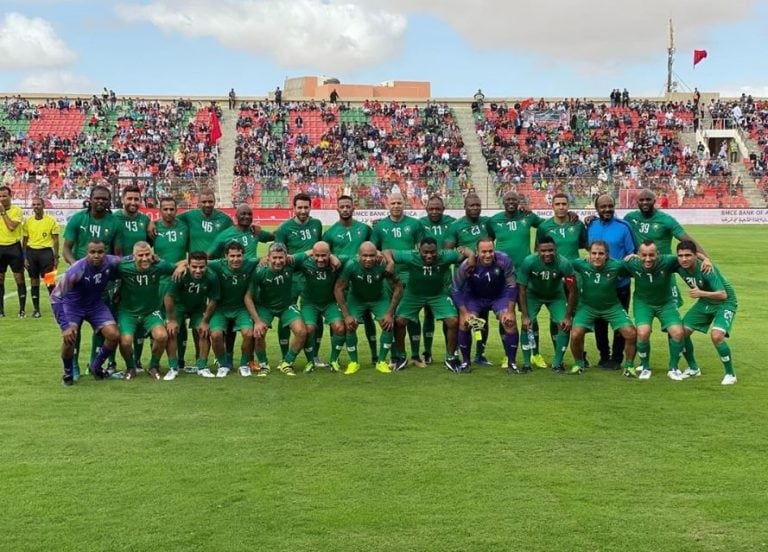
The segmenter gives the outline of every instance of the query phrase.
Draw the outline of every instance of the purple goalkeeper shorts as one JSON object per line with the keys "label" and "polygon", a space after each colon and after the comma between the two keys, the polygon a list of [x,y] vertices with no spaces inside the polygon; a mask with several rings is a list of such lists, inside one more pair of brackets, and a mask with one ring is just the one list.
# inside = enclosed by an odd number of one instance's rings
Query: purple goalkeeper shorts
{"label": "purple goalkeeper shorts", "polygon": [[467,298],[465,304],[466,309],[471,313],[478,315],[483,315],[491,311],[498,315],[500,313],[507,310],[509,302],[508,297],[502,297],[494,299],[470,298]]}
{"label": "purple goalkeeper shorts", "polygon": [[114,318],[108,307],[104,303],[100,303],[84,307],[65,303],[63,305],[66,315],[66,319],[71,323],[76,323],[79,327],[84,321],[89,323],[95,332],[110,324],[115,324]]}

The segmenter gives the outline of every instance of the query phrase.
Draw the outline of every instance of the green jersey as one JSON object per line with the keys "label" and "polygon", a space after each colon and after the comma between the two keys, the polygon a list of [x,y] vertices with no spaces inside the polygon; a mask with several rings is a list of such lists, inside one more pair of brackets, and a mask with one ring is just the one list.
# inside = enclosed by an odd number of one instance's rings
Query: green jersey
{"label": "green jersey", "polygon": [[441,250],[432,265],[425,265],[420,253],[416,251],[393,251],[393,257],[396,263],[404,268],[408,274],[408,285],[405,292],[412,297],[433,297],[445,294],[445,286],[446,272],[450,273],[451,266],[461,261],[463,257],[456,250]]}
{"label": "green jersey", "polygon": [[583,305],[596,310],[606,310],[620,304],[617,294],[616,285],[618,280],[628,275],[621,260],[608,259],[603,267],[599,270],[593,267],[587,260],[578,259],[571,261],[574,271],[581,275],[579,279],[579,306]]}
{"label": "green jersey", "polygon": [[358,301],[365,303],[375,302],[390,297],[388,287],[383,284],[387,277],[384,266],[378,263],[374,264],[370,269],[365,269],[358,259],[353,259],[346,262],[338,278],[339,281],[343,281],[348,283],[348,293],[352,294]]}
{"label": "green jersey", "polygon": [[292,288],[293,268],[287,265],[279,271],[275,272],[269,266],[257,268],[251,280],[250,287],[251,294],[259,307],[264,307],[278,313],[284,311],[293,304],[292,297]]}
{"label": "green jersey", "polygon": [[553,217],[543,221],[538,228],[536,235],[537,242],[542,236],[550,236],[555,242],[558,254],[563,256],[567,259],[572,260],[579,259],[579,250],[588,246],[586,226],[580,221],[572,222],[567,221],[561,225]]}
{"label": "green jersey", "polygon": [[444,237],[444,246],[457,247],[461,246],[476,250],[477,241],[481,238],[489,236],[489,232],[487,227],[488,217],[480,216],[474,222],[465,216],[452,223],[448,228]]}
{"label": "green jersey", "polygon": [[174,265],[162,260],[149,266],[146,271],[140,271],[137,267],[134,259],[130,257],[118,264],[117,273],[120,279],[120,302],[118,308],[120,312],[126,313],[137,316],[146,316],[160,309],[162,301],[160,294],[161,277],[171,275],[175,269]]}
{"label": "green jersey", "polygon": [[210,259],[217,259],[225,256],[226,246],[231,242],[236,241],[243,245],[245,249],[244,257],[257,260],[258,256],[257,251],[258,243],[267,243],[273,239],[273,235],[267,231],[261,230],[258,235],[254,235],[250,229],[243,230],[236,226],[233,226],[220,233],[214,240],[207,252]]}
{"label": "green jersey", "polygon": [[289,219],[281,224],[275,233],[275,242],[283,243],[287,248],[289,254],[304,252],[312,248],[313,245],[321,239],[322,233],[322,223],[317,219],[309,217],[307,221],[303,224],[298,223],[294,218]]}
{"label": "green jersey", "polygon": [[214,209],[210,217],[205,217],[200,209],[193,209],[181,213],[177,218],[186,224],[189,229],[189,252],[198,251],[208,252],[215,238],[224,230],[233,226],[232,220],[228,215],[221,211]]}
{"label": "green jersey", "polygon": [[[86,256],[88,242],[93,239],[98,239],[104,242],[107,253],[114,253],[121,232],[122,226],[114,214],[108,212],[101,218],[93,217],[88,209],[75,213],[69,220],[65,228],[64,239],[73,243],[72,250],[75,260],[80,260]],[[129,254],[132,252],[123,252]]]}
{"label": "green jersey", "polygon": [[674,217],[656,209],[650,217],[646,217],[639,209],[626,214],[624,220],[629,223],[636,241],[639,245],[644,240],[649,239],[654,241],[660,254],[666,255],[672,253],[671,245],[673,236],[679,240],[685,236],[685,230]]}
{"label": "green jersey", "polygon": [[425,229],[426,235],[435,238],[439,248],[443,248],[449,227],[457,220],[450,215],[443,214],[438,222],[433,222],[428,215],[419,219],[422,223]]}
{"label": "green jersey", "polygon": [[206,270],[201,279],[194,279],[188,271],[179,282],[174,282],[168,293],[173,297],[176,308],[188,313],[196,313],[205,311],[208,300],[219,301],[220,297],[220,290],[219,281],[217,277],[213,272]]}
{"label": "green jersey", "polygon": [[426,235],[426,231],[423,225],[418,219],[404,215],[399,221],[393,221],[390,217],[386,217],[378,221],[374,227],[372,233],[371,240],[380,251],[387,249],[398,251],[410,251],[414,250],[421,239]]}
{"label": "green jersey", "polygon": [[[695,286],[704,291],[726,291],[727,295],[725,302],[732,304],[734,307],[738,304],[734,288],[732,286],[715,266],[709,274],[704,274],[701,269],[701,261],[697,260],[696,264],[691,272],[681,267],[676,271],[690,288]],[[717,301],[705,298],[697,299],[704,304],[713,305],[720,305],[724,301]]]}
{"label": "green jersey", "polygon": [[508,255],[513,262],[518,267],[531,252],[531,229],[539,227],[545,220],[533,213],[525,213],[517,210],[511,217],[503,210],[489,219],[487,225],[489,234],[496,240],[496,249]]}
{"label": "green jersey", "polygon": [[122,226],[120,235],[118,239],[123,251],[126,255],[132,254],[135,243],[148,240],[148,234],[147,232],[150,221],[149,217],[145,213],[138,212],[132,216],[127,214],[123,209],[115,214],[115,216]]}
{"label": "green jersey", "polygon": [[675,272],[679,267],[676,255],[660,255],[654,267],[649,270],[644,269],[641,259],[635,258],[623,264],[635,281],[634,299],[653,307],[661,307],[669,303],[674,305],[674,299],[672,295],[672,286]]}
{"label": "green jersey", "polygon": [[307,255],[299,253],[294,256],[294,271],[301,273],[305,276],[305,282],[300,294],[302,305],[307,304],[319,305],[324,306],[329,304],[335,302],[334,291],[335,284],[339,273],[329,265],[323,268],[318,267],[314,259]]}
{"label": "green jersey", "polygon": [[161,220],[156,221],[156,235],[153,246],[155,254],[164,260],[172,263],[176,263],[186,258],[187,256],[189,236],[189,230],[186,224],[175,218],[173,225],[167,225]]}
{"label": "green jersey", "polygon": [[371,234],[371,228],[367,225],[359,221],[353,219],[349,227],[343,225],[340,221],[333,224],[322,236],[322,240],[328,243],[333,254],[338,256],[340,255],[353,256],[357,255],[360,245],[364,242],[370,240]]}
{"label": "green jersey", "polygon": [[217,275],[220,288],[220,299],[217,304],[217,309],[231,311],[243,308],[243,298],[248,289],[251,277],[258,264],[256,260],[244,258],[241,267],[236,270],[230,268],[226,259],[213,260],[208,263],[208,269]]}
{"label": "green jersey", "polygon": [[556,255],[552,263],[548,264],[544,263],[538,254],[531,254],[525,258],[516,270],[517,284],[526,286],[527,293],[543,300],[564,299],[563,279],[574,274],[573,267],[568,259],[562,255]]}

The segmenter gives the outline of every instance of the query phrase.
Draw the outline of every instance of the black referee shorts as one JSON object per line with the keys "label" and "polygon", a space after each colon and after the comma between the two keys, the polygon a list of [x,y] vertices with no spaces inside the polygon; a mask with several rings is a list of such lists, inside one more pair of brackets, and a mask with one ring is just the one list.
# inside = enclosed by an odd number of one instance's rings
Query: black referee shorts
{"label": "black referee shorts", "polygon": [[17,242],[11,245],[0,245],[0,274],[4,274],[9,266],[13,273],[18,273],[23,272],[24,266],[21,244]]}
{"label": "black referee shorts", "polygon": [[28,273],[31,278],[37,279],[54,269],[54,254],[52,248],[34,249],[28,247],[26,250],[26,257],[28,265]]}

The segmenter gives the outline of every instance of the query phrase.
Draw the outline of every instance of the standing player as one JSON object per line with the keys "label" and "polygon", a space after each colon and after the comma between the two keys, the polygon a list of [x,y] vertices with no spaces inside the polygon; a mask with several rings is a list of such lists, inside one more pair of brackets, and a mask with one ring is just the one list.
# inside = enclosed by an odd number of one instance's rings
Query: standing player
{"label": "standing player", "polygon": [[595,320],[601,318],[607,321],[615,331],[622,335],[624,343],[624,367],[626,371],[632,368],[636,350],[636,331],[616,292],[616,283],[619,278],[625,277],[627,273],[623,266],[623,262],[609,258],[609,246],[605,241],[597,240],[590,244],[588,260],[576,260],[572,262],[573,268],[581,276],[578,280],[580,293],[571,331],[571,349],[575,362],[570,374],[581,374],[584,369],[583,349],[585,332],[593,329]]}
{"label": "standing player", "polygon": [[232,219],[225,213],[215,208],[215,195],[212,189],[202,189],[198,200],[199,208],[186,211],[178,215],[178,219],[187,225],[190,233],[189,246],[189,251],[208,251],[216,237],[223,231],[233,226]]}
{"label": "standing player", "polygon": [[205,252],[193,252],[189,254],[188,269],[178,282],[174,282],[164,295],[164,308],[166,315],[166,327],[169,339],[167,349],[169,361],[169,369],[163,379],[167,381],[174,380],[179,373],[173,366],[180,363],[172,361],[177,357],[176,337],[181,323],[183,326],[188,318],[194,335],[198,341],[196,365],[196,373],[204,377],[211,378],[215,377],[206,366],[209,351],[210,321],[220,296],[220,288],[217,276],[206,269],[208,260]]}
{"label": "standing player", "polygon": [[689,296],[697,300],[683,317],[683,324],[686,336],[685,347],[685,354],[689,367],[683,374],[683,378],[696,377],[702,374],[695,360],[693,345],[690,336],[694,330],[705,333],[711,329],[710,336],[725,370],[725,375],[721,383],[726,385],[736,384],[737,379],[734,371],[730,348],[726,340],[730,333],[738,306],[738,302],[733,287],[722,275],[715,265],[708,275],[702,269],[702,262],[697,259],[698,248],[693,241],[681,241],[677,246],[677,255],[680,266],[678,273],[690,289]]}
{"label": "standing player", "polygon": [[[103,242],[106,248],[106,252],[122,255],[123,251],[119,241],[122,225],[110,210],[111,196],[109,189],[103,186],[94,186],[91,191],[86,209],[76,213],[68,220],[64,233],[64,242],[62,252],[64,259],[71,265],[85,256],[87,245],[92,239],[97,239]],[[78,332],[74,355],[74,372],[79,376],[79,358],[81,334]],[[92,342],[91,361],[96,353],[98,337],[93,337]],[[105,287],[105,295],[113,295],[115,291],[114,285]]]}
{"label": "standing player", "polygon": [[[360,246],[371,238],[371,229],[368,225],[353,218],[354,214],[354,207],[353,198],[348,195],[341,195],[337,201],[337,211],[340,219],[330,227],[322,236],[322,240],[328,243],[332,254],[349,258],[355,257],[358,253]],[[377,359],[376,327],[370,312],[366,312],[363,319],[366,337],[370,347],[372,360],[376,365]]]}
{"label": "standing player", "polygon": [[394,370],[402,370],[407,364],[407,360],[403,353],[406,326],[409,321],[418,320],[419,311],[427,305],[431,308],[436,320],[443,320],[446,337],[446,357],[444,363],[449,370],[456,372],[460,371],[460,363],[456,357],[458,320],[456,308],[450,296],[444,293],[445,272],[464,258],[470,258],[474,263],[474,253],[467,248],[461,246],[454,250],[438,250],[436,240],[431,237],[421,238],[418,251],[398,251],[386,250],[382,252],[387,261],[402,266],[407,270],[409,285],[404,289],[403,297],[396,311],[395,338],[399,354],[403,355],[394,359]]}
{"label": "standing player", "polygon": [[241,204],[236,211],[236,224],[220,233],[215,239],[208,251],[209,259],[223,258],[226,244],[232,241],[237,241],[243,244],[246,258],[257,259],[259,258],[257,251],[258,243],[267,243],[274,240],[274,234],[257,228],[254,232],[253,223],[253,212],[251,207],[247,204]]}
{"label": "standing player", "polygon": [[318,321],[324,320],[330,327],[332,333],[331,340],[331,353],[329,361],[331,370],[335,372],[341,371],[338,362],[339,355],[345,345],[345,327],[343,318],[334,297],[335,282],[338,276],[339,260],[335,258],[336,266],[333,266],[331,253],[328,244],[322,240],[313,245],[310,255],[299,253],[289,260],[293,263],[294,271],[305,275],[305,285],[300,295],[301,305],[300,311],[306,328],[307,336],[304,346],[304,350],[307,357],[307,362],[304,372],[311,372],[315,367],[314,361],[315,357],[315,331]]}
{"label": "standing player", "polygon": [[554,372],[564,373],[563,359],[568,346],[569,337],[576,300],[575,288],[572,277],[574,273],[572,265],[565,257],[558,254],[552,236],[544,235],[537,242],[536,253],[528,256],[517,270],[518,285],[522,315],[522,326],[523,372],[530,371],[531,367],[530,363],[534,344],[531,339],[533,323],[542,307],[546,306],[549,311],[551,321],[559,328],[555,341],[554,356],[552,367]]}
{"label": "standing player", "polygon": [[[395,266],[391,262],[386,268],[378,262],[376,246],[371,242],[364,242],[359,249],[358,257],[347,262],[337,280],[333,294],[345,320],[347,349],[351,359],[344,373],[351,376],[360,369],[357,352],[357,325],[369,310],[379,323],[382,330],[378,355],[378,360],[375,364],[375,369],[383,374],[391,372],[386,359],[392,346],[394,326],[394,314],[403,292],[403,287],[395,272]],[[389,282],[389,286],[385,285],[385,280]]]}
{"label": "standing player", "polygon": [[[43,275],[49,294],[53,290],[55,283],[55,273],[58,267],[60,241],[59,240],[60,229],[58,223],[54,217],[45,213],[43,200],[35,197],[32,201],[32,208],[34,216],[26,219],[23,224],[23,247],[25,254],[24,262],[30,278],[30,287],[33,306],[33,318],[40,318],[40,279]],[[48,277],[53,272],[53,279]]]}
{"label": "standing player", "polygon": [[225,378],[232,368],[232,361],[227,354],[224,335],[230,325],[235,332],[240,332],[242,337],[240,367],[239,371],[241,376],[248,377],[255,366],[252,362],[254,347],[252,322],[243,299],[248,290],[251,278],[258,266],[257,260],[245,258],[243,244],[234,240],[226,246],[226,258],[208,262],[208,268],[218,277],[220,289],[220,299],[217,303],[210,324],[211,342],[218,365],[216,377]]}
{"label": "standing player", "polygon": [[[659,255],[657,246],[651,239],[646,239],[640,245],[637,258],[633,258],[625,262],[625,267],[635,282],[635,289],[633,297],[633,314],[637,330],[637,355],[641,361],[639,379],[646,380],[652,376],[650,361],[650,338],[654,317],[659,319],[662,331],[666,331],[670,339],[670,355],[667,374],[670,379],[677,381],[684,379],[678,368],[679,358],[683,348],[684,331],[681,318],[671,292],[674,275],[679,266],[677,257],[673,255]],[[626,375],[635,376],[635,370],[631,368],[625,371]]]}
{"label": "standing player", "polygon": [[275,242],[270,246],[268,256],[268,266],[261,267],[254,273],[244,300],[246,308],[252,320],[259,366],[259,375],[264,376],[270,373],[266,355],[266,334],[271,325],[273,318],[277,318],[279,326],[286,328],[295,336],[277,368],[287,376],[295,376],[293,363],[301,351],[307,336],[307,330],[293,296],[292,281],[295,276],[292,268],[287,265],[288,257],[285,245],[281,242]]}
{"label": "standing player", "polygon": [[[134,243],[133,258],[129,257],[118,265],[117,270],[120,280],[120,301],[118,307],[118,326],[120,333],[120,352],[126,364],[125,379],[130,380],[135,379],[137,370],[133,348],[135,338],[152,336],[151,358],[148,373],[154,379],[160,379],[159,362],[166,348],[168,338],[164,320],[160,310],[162,300],[160,296],[161,276],[174,274],[176,267],[165,261],[153,262],[153,254],[149,243],[142,241]],[[183,266],[175,273],[178,279],[183,273]],[[175,362],[170,365],[170,369],[177,370]]]}
{"label": "standing player", "polygon": [[[420,219],[425,228],[425,235],[434,237],[437,242],[439,247],[443,248],[448,229],[456,219],[450,215],[444,214],[445,206],[442,198],[437,195],[433,195],[428,199],[426,207],[427,215]],[[435,319],[430,309],[426,308],[424,313],[423,334],[423,343],[424,347],[423,359],[425,364],[432,364],[432,347],[434,338],[435,326]],[[451,280],[448,274],[445,284],[446,293],[450,292]]]}
{"label": "standing player", "polygon": [[102,295],[122,257],[106,255],[106,246],[101,240],[93,239],[86,245],[86,257],[72,264],[51,294],[51,306],[57,322],[61,328],[63,340],[61,354],[64,372],[62,383],[67,386],[72,385],[79,377],[74,368],[75,345],[82,322],[86,321],[92,326],[94,333],[101,333],[104,338],[104,344],[96,358],[91,362],[90,371],[96,379],[103,379],[105,375],[101,368],[104,361],[117,347],[119,333],[111,312],[102,300]]}
{"label": "standing player", "polygon": [[[275,242],[283,243],[286,247],[287,254],[291,255],[307,251],[322,237],[322,223],[317,219],[310,216],[311,208],[311,199],[309,195],[304,193],[294,195],[293,202],[294,217],[280,224],[275,233]],[[281,353],[284,357],[288,354],[290,331],[288,326],[278,325],[278,336]],[[291,292],[292,298],[291,303],[295,304],[304,285],[304,274],[294,274]],[[315,347],[315,351],[319,354],[319,347],[322,336],[323,321],[319,321]],[[325,366],[318,357],[314,366]]]}
{"label": "standing player", "polygon": [[[427,234],[423,225],[419,220],[404,214],[404,199],[401,193],[392,193],[388,199],[389,215],[377,221],[373,229],[371,240],[379,251],[388,250],[413,252],[421,239]],[[427,366],[420,357],[420,347],[421,327],[418,318],[408,321],[408,331],[411,347],[411,360],[416,366],[423,367]],[[409,271],[406,265],[397,265],[398,278],[406,289],[408,285]],[[402,350],[392,354],[393,358],[406,355],[406,351]]]}
{"label": "standing player", "polygon": [[[590,245],[598,240],[606,242],[610,258],[614,260],[621,260],[637,251],[637,246],[629,223],[615,217],[615,207],[613,198],[606,194],[596,197],[595,206],[598,216],[587,224],[587,235]],[[615,370],[620,368],[624,349],[622,333],[614,329],[612,346],[609,342],[608,333],[608,324],[606,320],[598,319],[594,325],[595,340],[600,356],[599,366],[604,369]],[[630,297],[630,280],[627,276],[616,280],[616,292],[620,303],[625,310],[629,309]]]}
{"label": "standing player", "polygon": [[[446,248],[451,249],[460,246],[475,250],[479,239],[489,235],[487,225],[488,217],[481,216],[482,208],[480,197],[475,193],[469,193],[464,199],[465,215],[452,223],[445,234],[443,243]],[[482,341],[478,343],[476,355],[474,362],[479,365],[490,366],[491,364],[484,355],[485,346],[488,338],[488,311],[483,318],[485,322],[482,331]],[[504,331],[500,329],[500,335]],[[450,281],[448,287],[450,291]]]}
{"label": "standing player", "polygon": [[23,214],[21,208],[11,204],[12,192],[9,186],[0,186],[0,317],[4,317],[5,276],[7,268],[10,268],[17,286],[17,293],[19,304],[19,318],[25,318],[26,295],[27,291],[24,276],[24,262],[22,246],[22,230]]}
{"label": "standing player", "polygon": [[453,284],[453,297],[460,313],[458,336],[458,344],[463,360],[458,372],[471,372],[471,346],[470,323],[473,318],[482,317],[487,320],[488,311],[493,311],[503,329],[502,341],[507,359],[508,371],[512,373],[518,373],[515,362],[519,338],[516,324],[515,305],[517,298],[517,286],[514,268],[511,261],[505,254],[495,251],[492,237],[483,237],[476,243],[477,262],[475,267],[474,259],[462,262],[455,274]]}

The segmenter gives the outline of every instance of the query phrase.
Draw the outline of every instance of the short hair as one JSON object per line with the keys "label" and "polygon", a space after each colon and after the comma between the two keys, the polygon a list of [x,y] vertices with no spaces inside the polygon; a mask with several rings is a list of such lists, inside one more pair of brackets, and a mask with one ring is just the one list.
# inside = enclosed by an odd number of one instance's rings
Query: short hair
{"label": "short hair", "polygon": [[433,200],[441,202],[439,203],[444,206],[444,202],[443,198],[440,195],[436,194],[432,194],[428,199],[427,203],[428,203]]}
{"label": "short hair", "polygon": [[682,250],[690,250],[694,254],[698,254],[698,249],[696,245],[693,241],[689,240],[682,240],[677,244],[676,251],[678,252]]}
{"label": "short hair", "polygon": [[146,241],[141,240],[134,243],[133,248],[134,251],[138,249],[151,249],[151,248],[150,244]]}
{"label": "short hair", "polygon": [[284,243],[280,242],[274,242],[269,246],[268,250],[268,254],[270,254],[274,252],[277,252],[288,253],[287,247]]}
{"label": "short hair", "polygon": [[95,245],[104,245],[106,248],[106,245],[103,240],[102,240],[98,238],[92,238],[87,241],[86,246],[86,251],[92,244]]}
{"label": "short hair", "polygon": [[476,200],[481,201],[480,195],[474,192],[470,192],[465,196],[464,201],[464,205],[466,206],[469,201],[472,200]]}
{"label": "short hair", "polygon": [[343,200],[347,200],[351,202],[354,202],[354,199],[349,195],[345,194],[340,196],[337,198],[337,203],[342,201]]}
{"label": "short hair", "polygon": [[7,191],[10,196],[14,195],[13,194],[13,192],[9,186],[5,185],[1,186],[0,187],[0,191]]}
{"label": "short hair", "polygon": [[232,250],[236,250],[244,253],[245,249],[243,245],[243,244],[238,241],[233,240],[227,243],[225,248],[225,252],[227,253]]}
{"label": "short hair", "polygon": [[426,245],[433,245],[437,246],[437,242],[435,238],[431,236],[424,236],[419,243],[419,247]]}
{"label": "short hair", "polygon": [[177,202],[175,198],[170,196],[165,196],[161,198],[160,197],[159,203],[161,204],[164,202],[173,202],[174,204],[175,207],[177,203]]}
{"label": "short hair", "polygon": [[215,193],[213,189],[209,187],[206,187],[201,190],[199,194],[200,197],[205,196],[213,196],[215,199]]}
{"label": "short hair", "polygon": [[547,235],[543,235],[538,239],[537,240],[537,247],[538,245],[547,244],[551,244],[555,245],[555,241],[551,236]]}
{"label": "short hair", "polygon": [[641,243],[641,245],[646,246],[656,245],[654,241],[651,239],[645,238]]}
{"label": "short hair", "polygon": [[294,207],[295,207],[298,201],[306,201],[310,203],[311,205],[311,197],[307,194],[302,192],[295,195],[292,203]]}
{"label": "short hair", "polygon": [[189,253],[189,261],[196,260],[202,260],[207,262],[208,258],[207,253],[203,251],[194,251]]}
{"label": "short hair", "polygon": [[589,245],[589,249],[591,252],[592,247],[596,245],[602,246],[605,250],[606,254],[610,254],[610,249],[608,243],[604,240],[599,239],[592,241]]}
{"label": "short hair", "polygon": [[31,202],[39,201],[44,203],[44,199],[42,197],[36,196],[32,198],[31,197]]}
{"label": "short hair", "polygon": [[106,192],[109,197],[111,198],[111,193],[110,189],[105,186],[101,185],[95,185],[91,190],[89,197],[93,199],[95,192],[100,191]]}
{"label": "short hair", "polygon": [[141,191],[138,185],[134,184],[130,184],[124,188],[122,192],[122,196],[124,196],[129,193],[136,193],[141,194]]}
{"label": "short hair", "polygon": [[477,249],[479,249],[480,244],[484,242],[489,242],[493,244],[494,243],[494,239],[493,238],[489,236],[485,236],[478,239],[475,245],[477,251]]}
{"label": "short hair", "polygon": [[562,198],[569,202],[570,201],[568,196],[566,193],[562,192],[557,192],[557,193],[553,195],[552,199],[553,203],[555,199]]}
{"label": "short hair", "polygon": [[608,197],[615,206],[615,200],[608,194],[602,193],[597,196],[594,201],[594,205],[595,209],[597,209],[597,205],[601,197]]}

